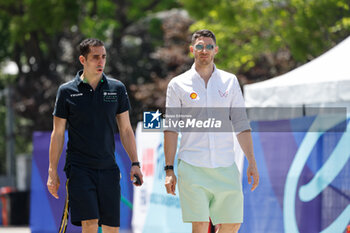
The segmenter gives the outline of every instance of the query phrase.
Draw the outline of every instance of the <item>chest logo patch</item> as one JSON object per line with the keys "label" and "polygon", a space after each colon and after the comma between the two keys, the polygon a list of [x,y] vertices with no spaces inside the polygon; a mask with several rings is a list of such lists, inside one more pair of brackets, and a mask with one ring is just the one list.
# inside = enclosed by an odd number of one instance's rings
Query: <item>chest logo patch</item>
{"label": "chest logo patch", "polygon": [[83,93],[78,93],[74,94],[69,95],[72,97],[84,96],[83,95]]}
{"label": "chest logo patch", "polygon": [[117,97],[117,92],[113,91],[110,91],[107,90],[103,91],[103,98],[104,102],[117,102],[118,96]]}
{"label": "chest logo patch", "polygon": [[196,99],[198,95],[196,94],[198,93],[192,92],[190,95],[191,100],[192,99]]}
{"label": "chest logo patch", "polygon": [[228,95],[228,91],[227,90],[224,92],[220,92],[222,91],[218,90],[220,97],[223,97],[221,98],[225,97],[225,99]]}

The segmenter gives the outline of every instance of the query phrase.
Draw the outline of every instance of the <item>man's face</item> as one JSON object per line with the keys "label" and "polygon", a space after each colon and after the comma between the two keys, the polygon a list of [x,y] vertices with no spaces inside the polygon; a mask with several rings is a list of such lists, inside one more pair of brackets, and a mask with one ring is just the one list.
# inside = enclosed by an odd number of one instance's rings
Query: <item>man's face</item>
{"label": "man's face", "polygon": [[102,73],[104,69],[106,61],[106,51],[104,46],[101,46],[97,47],[90,47],[90,51],[88,55],[86,57],[82,56],[80,56],[80,61],[84,67],[84,71],[90,74],[95,75],[102,75]]}
{"label": "man's face", "polygon": [[211,37],[200,37],[198,38],[197,38],[194,44],[190,46],[190,50],[194,55],[196,64],[204,66],[213,63],[214,59],[215,56],[218,51],[218,48]]}

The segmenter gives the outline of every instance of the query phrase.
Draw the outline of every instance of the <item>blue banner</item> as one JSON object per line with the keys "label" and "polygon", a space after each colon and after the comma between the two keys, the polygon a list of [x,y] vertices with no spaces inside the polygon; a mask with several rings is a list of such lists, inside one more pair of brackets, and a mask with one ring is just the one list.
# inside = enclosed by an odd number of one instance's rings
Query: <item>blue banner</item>
{"label": "blue banner", "polygon": [[[63,211],[66,193],[65,188],[66,177],[63,171],[65,160],[65,154],[67,139],[67,133],[65,136],[66,141],[65,142],[62,155],[58,167],[58,171],[61,185],[58,191],[59,199],[57,200],[48,192],[46,184],[47,180],[49,160],[49,156],[50,132],[35,132],[33,136],[33,153],[32,168],[31,191],[30,223],[31,233],[54,233],[58,232],[59,226]],[[115,136],[116,152],[115,151],[116,160],[121,172],[122,178],[120,182],[122,198],[121,207],[121,229],[131,229],[132,206],[133,198],[133,188],[129,178],[131,164],[129,158],[122,145],[118,134]],[[81,232],[81,228],[73,225],[69,222],[67,228],[67,232],[72,233],[76,233]]]}
{"label": "blue banner", "polygon": [[[245,161],[243,175],[243,189],[245,197],[244,210],[244,221],[239,232],[244,233],[260,232],[265,233],[343,233],[350,221],[350,129],[349,118],[346,124],[346,131],[333,130],[340,125],[335,121],[322,124],[322,130],[315,130],[316,118],[298,118],[298,119],[269,122],[253,122],[251,127],[257,131],[253,133],[254,150],[260,175],[260,185],[254,192],[250,191],[246,175],[247,161]],[[164,157],[162,149],[162,135],[158,134],[153,137],[149,134],[143,135],[138,139],[145,142],[138,144],[139,156],[142,162],[145,184],[136,192],[139,209],[134,214],[134,232],[151,232],[151,229],[166,228],[168,232],[180,232],[191,227],[181,223],[181,213],[178,199],[165,193],[164,186]],[[61,218],[65,193],[64,187],[65,177],[63,172],[64,156],[60,160],[59,168],[61,183],[59,193],[60,199],[56,200],[49,194],[46,188],[50,134],[39,132],[34,134],[34,150],[32,174],[31,211],[30,221],[32,233],[44,233],[56,232]],[[121,229],[130,229],[131,218],[132,188],[128,178],[129,174],[130,162],[121,144],[118,136],[116,136],[116,158],[122,174],[122,194],[125,199],[121,206],[122,210]],[[80,228],[69,225],[67,232],[80,232]],[[279,132],[268,132],[271,125],[284,130]],[[306,131],[312,127],[312,131]]]}
{"label": "blue banner", "polygon": [[253,133],[254,150],[260,174],[260,186],[252,193],[247,183],[246,169],[248,165],[245,161],[243,176],[243,188],[245,196],[244,217],[244,222],[239,233],[248,233],[255,232],[266,233],[343,233],[350,221],[350,129],[349,119],[347,123],[347,128],[344,133],[333,129],[339,126],[338,122],[327,122],[328,125],[321,125],[325,130],[309,132],[295,132],[295,128],[302,125],[307,129],[315,126],[317,118],[311,119],[300,118],[295,120],[280,121],[279,124],[285,124],[276,127],[285,128],[284,132],[262,132],[264,127],[272,122],[254,122],[252,127],[260,131]]}

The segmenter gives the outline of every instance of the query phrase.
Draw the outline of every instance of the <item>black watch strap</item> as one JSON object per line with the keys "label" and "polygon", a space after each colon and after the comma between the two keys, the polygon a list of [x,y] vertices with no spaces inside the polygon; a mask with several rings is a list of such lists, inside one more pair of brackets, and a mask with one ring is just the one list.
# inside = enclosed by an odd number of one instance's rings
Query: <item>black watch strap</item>
{"label": "black watch strap", "polygon": [[174,170],[174,166],[172,165],[166,165],[164,168],[165,172],[167,170]]}
{"label": "black watch strap", "polygon": [[132,166],[138,166],[140,169],[140,162],[134,162],[133,161]]}

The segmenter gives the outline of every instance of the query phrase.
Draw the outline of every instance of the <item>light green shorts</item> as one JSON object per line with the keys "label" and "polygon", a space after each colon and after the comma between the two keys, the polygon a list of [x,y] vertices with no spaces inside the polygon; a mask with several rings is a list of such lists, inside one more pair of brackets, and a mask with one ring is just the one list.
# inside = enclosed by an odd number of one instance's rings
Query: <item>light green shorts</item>
{"label": "light green shorts", "polygon": [[208,222],[210,217],[214,225],[225,223],[243,223],[243,195],[239,171],[235,163],[229,167],[209,168],[193,166],[179,159],[178,164],[178,182],[179,194],[182,211],[183,222]]}

